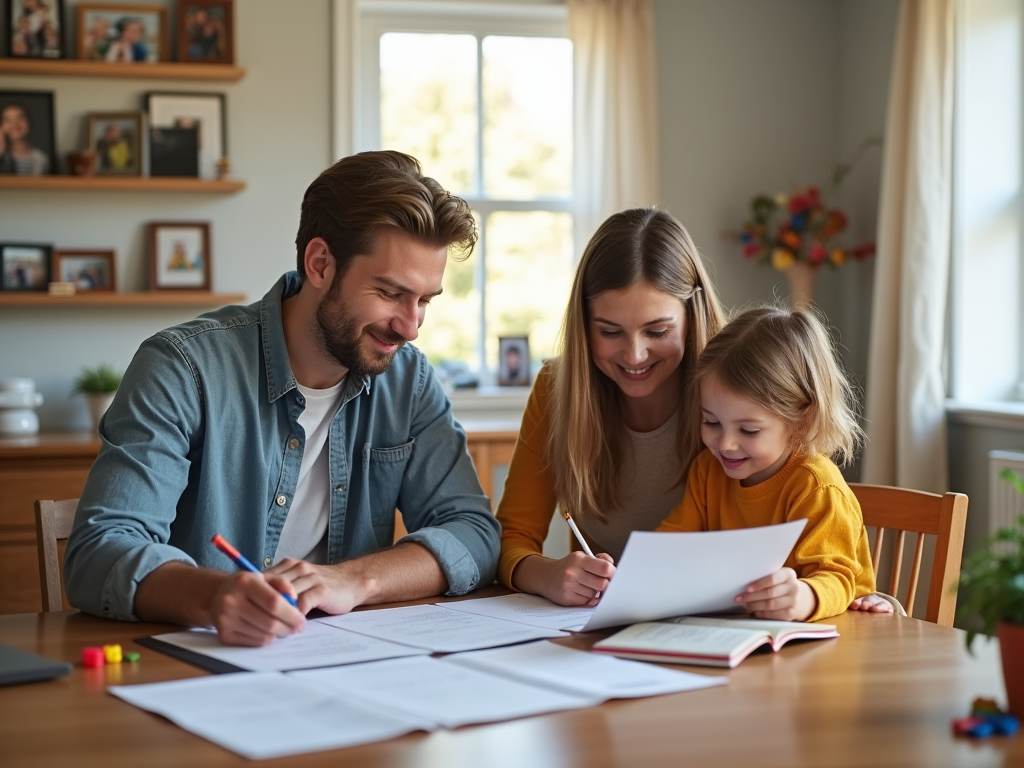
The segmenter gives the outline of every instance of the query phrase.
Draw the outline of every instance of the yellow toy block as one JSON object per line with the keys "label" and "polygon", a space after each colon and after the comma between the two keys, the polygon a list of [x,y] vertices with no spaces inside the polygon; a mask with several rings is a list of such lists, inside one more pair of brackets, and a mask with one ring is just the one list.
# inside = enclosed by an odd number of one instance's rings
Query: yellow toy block
{"label": "yellow toy block", "polygon": [[123,658],[121,645],[117,644],[107,645],[103,646],[104,655],[107,663],[121,663]]}

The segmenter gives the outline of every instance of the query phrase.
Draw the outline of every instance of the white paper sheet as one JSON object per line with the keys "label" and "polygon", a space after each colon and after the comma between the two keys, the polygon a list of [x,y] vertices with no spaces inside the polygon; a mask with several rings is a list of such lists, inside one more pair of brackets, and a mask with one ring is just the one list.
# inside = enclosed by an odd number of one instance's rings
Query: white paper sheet
{"label": "white paper sheet", "polygon": [[308,621],[303,632],[276,640],[269,645],[257,648],[226,646],[219,641],[214,630],[200,629],[157,635],[155,639],[229,663],[242,669],[257,671],[281,671],[338,665],[429,653],[428,651],[350,632],[315,621]]}
{"label": "white paper sheet", "polygon": [[418,605],[406,607],[357,612],[314,620],[336,627],[378,638],[437,652],[455,652],[507,645],[543,638],[564,636],[564,632],[535,627],[494,618],[457,611],[435,605]]}
{"label": "white paper sheet", "polygon": [[694,690],[726,684],[728,678],[679,671],[659,666],[581,651],[545,641],[516,646],[455,654],[444,657],[441,662],[479,669],[548,688],[555,688],[603,700],[618,698],[635,698]]}
{"label": "white paper sheet", "polygon": [[471,724],[498,721],[568,709],[587,707],[599,703],[603,698],[569,693],[549,687],[540,687],[429,657],[414,657],[325,669],[292,672],[287,675],[344,698],[369,700],[386,709],[402,712],[423,719],[431,719],[448,728]]}
{"label": "white paper sheet", "polygon": [[587,623],[595,609],[591,607],[567,607],[558,605],[541,596],[522,593],[517,593],[503,596],[443,602],[437,604],[449,609],[493,617],[539,627],[572,631],[578,631]]}
{"label": "white paper sheet", "polygon": [[109,687],[107,691],[129,703],[166,717],[184,729],[250,759],[261,759],[350,746],[393,738],[415,730],[434,730],[433,720],[385,710],[363,701],[348,700],[279,673],[250,673],[246,672],[151,684]]}
{"label": "white paper sheet", "polygon": [[726,610],[736,607],[734,599],[749,583],[780,570],[807,522],[800,520],[784,524],[737,530],[687,533],[635,532],[631,534],[610,584],[584,629],[586,631],[689,614]]}

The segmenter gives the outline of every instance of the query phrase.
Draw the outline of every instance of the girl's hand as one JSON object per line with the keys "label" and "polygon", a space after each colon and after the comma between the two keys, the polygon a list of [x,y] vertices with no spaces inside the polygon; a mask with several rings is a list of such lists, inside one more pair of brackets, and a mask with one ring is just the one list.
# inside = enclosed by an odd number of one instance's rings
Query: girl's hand
{"label": "girl's hand", "polygon": [[794,570],[790,568],[783,568],[778,571],[747,586],[746,590],[735,598],[735,602],[744,606],[746,610],[759,618],[788,621],[803,621],[812,614],[817,606],[817,596],[806,583],[798,579]]}
{"label": "girl's hand", "polygon": [[524,592],[542,595],[556,604],[567,606],[595,606],[608,585],[615,571],[613,558],[604,553],[591,557],[578,550],[556,561],[538,556],[525,558],[516,568],[512,578],[516,588]]}
{"label": "girl's hand", "polygon": [[893,613],[894,609],[891,603],[874,593],[855,599],[850,605],[848,610],[857,611],[883,613]]}

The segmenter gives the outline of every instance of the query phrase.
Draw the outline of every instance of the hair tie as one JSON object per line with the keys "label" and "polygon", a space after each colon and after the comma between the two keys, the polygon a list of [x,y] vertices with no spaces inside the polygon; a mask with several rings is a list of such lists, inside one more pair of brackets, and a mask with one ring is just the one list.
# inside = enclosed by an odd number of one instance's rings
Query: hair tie
{"label": "hair tie", "polygon": [[694,292],[701,292],[702,290],[701,286],[697,285],[694,289]]}

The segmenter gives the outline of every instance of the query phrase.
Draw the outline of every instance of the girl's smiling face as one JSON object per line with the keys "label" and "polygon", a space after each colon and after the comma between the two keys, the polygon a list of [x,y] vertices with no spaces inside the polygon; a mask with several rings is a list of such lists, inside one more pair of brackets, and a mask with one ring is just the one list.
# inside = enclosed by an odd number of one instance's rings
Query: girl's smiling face
{"label": "girl's smiling face", "polygon": [[770,479],[786,464],[792,452],[792,430],[783,420],[757,403],[723,386],[713,376],[701,382],[702,441],[721,463],[727,476],[740,481],[741,486],[749,487]]}
{"label": "girl's smiling face", "polygon": [[686,319],[683,303],[671,294],[661,291],[644,281],[627,288],[604,291],[589,301],[588,333],[592,358],[597,368],[617,385],[626,397],[645,398],[668,389],[677,392],[679,367],[684,355]]}

